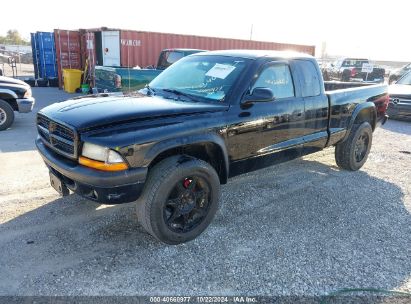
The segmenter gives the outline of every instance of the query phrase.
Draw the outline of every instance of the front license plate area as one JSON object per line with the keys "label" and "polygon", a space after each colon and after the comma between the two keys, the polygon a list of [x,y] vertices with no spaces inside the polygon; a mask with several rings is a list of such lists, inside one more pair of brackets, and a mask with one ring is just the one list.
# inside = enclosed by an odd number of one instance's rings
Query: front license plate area
{"label": "front license plate area", "polygon": [[51,185],[61,196],[65,196],[69,195],[69,190],[62,180],[54,174],[51,171],[50,174],[50,181]]}

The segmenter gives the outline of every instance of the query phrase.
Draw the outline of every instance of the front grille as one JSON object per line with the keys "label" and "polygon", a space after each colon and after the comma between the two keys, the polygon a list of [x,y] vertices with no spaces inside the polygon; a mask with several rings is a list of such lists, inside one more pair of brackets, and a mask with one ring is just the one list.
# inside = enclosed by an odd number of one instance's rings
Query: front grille
{"label": "front grille", "polygon": [[77,156],[77,139],[76,132],[71,128],[55,121],[41,114],[37,114],[37,126],[38,132],[44,143],[49,147],[58,153],[70,158],[75,159]]}
{"label": "front grille", "polygon": [[410,95],[390,95],[390,102],[394,103],[394,104],[411,105],[411,100]]}

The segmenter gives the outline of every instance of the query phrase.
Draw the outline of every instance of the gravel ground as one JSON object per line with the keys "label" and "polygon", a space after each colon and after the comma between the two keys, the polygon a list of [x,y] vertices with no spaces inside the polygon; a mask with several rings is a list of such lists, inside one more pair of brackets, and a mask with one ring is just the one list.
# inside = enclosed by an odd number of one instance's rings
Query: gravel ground
{"label": "gravel ground", "polygon": [[[370,287],[411,291],[411,122],[390,121],[374,133],[374,144],[367,164],[358,172],[341,171],[335,164],[333,148],[300,159],[234,178],[223,187],[220,209],[210,227],[196,240],[179,246],[166,246],[153,239],[137,222],[134,203],[112,206],[100,205],[86,200],[76,195],[60,198],[49,185],[48,172],[34,148],[34,114],[18,115],[12,129],[0,133],[0,162],[2,166],[0,177],[0,295],[240,295],[322,295],[341,288]],[[68,96],[54,88],[34,88],[33,92],[38,101],[36,109]]]}

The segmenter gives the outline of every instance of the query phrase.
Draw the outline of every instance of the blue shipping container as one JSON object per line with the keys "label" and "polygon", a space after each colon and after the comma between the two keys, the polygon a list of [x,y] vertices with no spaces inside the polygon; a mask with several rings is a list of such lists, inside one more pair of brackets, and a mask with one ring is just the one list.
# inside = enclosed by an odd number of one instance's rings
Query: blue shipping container
{"label": "blue shipping container", "polygon": [[39,78],[38,63],[38,51],[36,34],[35,33],[31,33],[31,42],[33,61],[35,77],[37,79]]}
{"label": "blue shipping container", "polygon": [[33,59],[35,74],[36,79],[41,78],[45,79],[57,77],[57,70],[56,53],[54,41],[54,34],[51,32],[37,32],[31,34],[31,40],[33,55]]}

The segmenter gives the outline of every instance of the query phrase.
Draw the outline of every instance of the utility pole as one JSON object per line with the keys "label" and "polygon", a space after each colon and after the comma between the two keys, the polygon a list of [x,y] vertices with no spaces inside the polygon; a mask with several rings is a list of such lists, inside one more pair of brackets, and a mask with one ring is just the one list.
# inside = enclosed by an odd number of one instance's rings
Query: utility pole
{"label": "utility pole", "polygon": [[253,30],[253,24],[251,24],[250,36],[250,40],[252,40]]}

